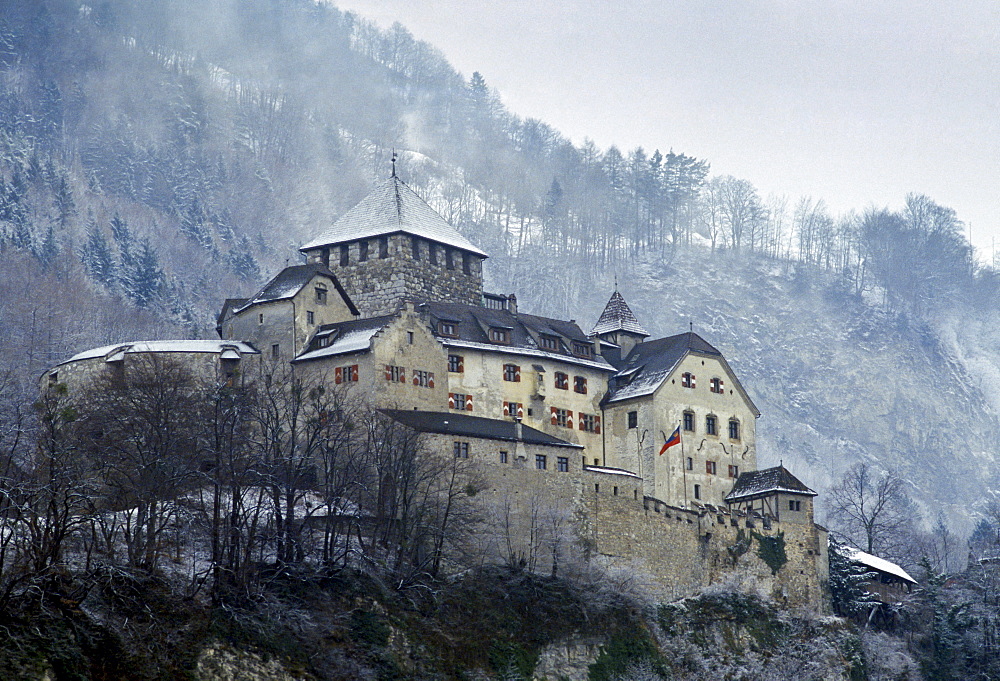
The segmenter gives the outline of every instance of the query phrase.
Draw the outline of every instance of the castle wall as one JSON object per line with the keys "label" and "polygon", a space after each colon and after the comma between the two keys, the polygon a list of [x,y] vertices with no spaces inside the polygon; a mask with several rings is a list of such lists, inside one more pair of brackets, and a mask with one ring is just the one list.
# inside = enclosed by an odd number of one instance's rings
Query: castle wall
{"label": "castle wall", "polygon": [[[364,316],[375,316],[394,312],[404,300],[418,300],[455,302],[479,305],[482,301],[482,257],[417,238],[418,256],[414,257],[412,236],[403,234],[394,234],[387,237],[387,249],[383,258],[379,237],[363,240],[367,245],[366,259],[362,261],[362,240],[346,244],[348,250],[347,265],[341,265],[340,245],[310,251],[307,255],[309,262],[325,263],[338,277],[351,299]],[[435,262],[431,263],[431,249],[433,249]],[[466,263],[469,271],[465,272]]]}
{"label": "castle wall", "polygon": [[[757,470],[755,428],[756,417],[752,406],[736,386],[737,380],[717,358],[689,353],[653,395],[607,405],[606,412],[611,428],[608,434],[608,465],[634,470],[647,479],[647,494],[675,505],[686,506],[695,502],[721,504],[732,488],[739,471]],[[678,426],[682,426],[681,445],[672,447],[661,456],[658,452],[664,441]],[[686,372],[695,375],[695,388],[683,387],[681,376]],[[729,438],[729,423],[732,418],[739,422],[739,438]],[[682,425],[685,411],[693,414],[693,430],[685,431]],[[712,377],[721,379],[723,393],[715,393],[710,390]],[[710,415],[715,416],[716,434],[707,433],[706,418]],[[637,411],[637,426],[629,429],[627,416],[628,411]],[[709,464],[714,464],[715,473],[709,472]]]}

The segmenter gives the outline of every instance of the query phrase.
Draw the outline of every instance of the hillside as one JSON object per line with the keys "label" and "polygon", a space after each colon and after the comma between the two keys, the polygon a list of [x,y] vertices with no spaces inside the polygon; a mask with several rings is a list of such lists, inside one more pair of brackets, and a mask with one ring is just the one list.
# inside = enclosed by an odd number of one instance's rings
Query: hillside
{"label": "hillside", "polygon": [[[525,310],[593,322],[614,286],[614,278],[648,330],[660,335],[684,330],[690,322],[728,355],[764,414],[760,422],[762,463],[786,462],[820,492],[852,462],[864,458],[905,477],[931,523],[940,511],[954,531],[970,531],[982,500],[998,485],[995,461],[1000,355],[995,312],[998,288],[995,272],[975,265],[957,215],[926,197],[906,197],[904,208],[833,217],[817,201],[802,200],[792,208],[761,198],[745,180],[709,175],[709,161],[680,154],[575,146],[545,123],[508,112],[482,76],[457,74],[433,47],[416,41],[400,25],[382,32],[360,18],[307,0],[198,3],[191,0],[118,0],[91,5],[65,0],[5,4],[0,19],[0,329],[5,364],[29,396],[40,369],[82,348],[136,337],[210,337],[223,298],[249,294],[282,266],[297,259],[297,246],[345,211],[385,174],[395,149],[400,175],[491,257],[486,269],[490,287],[520,295]],[[651,141],[669,150],[670,139]]]}

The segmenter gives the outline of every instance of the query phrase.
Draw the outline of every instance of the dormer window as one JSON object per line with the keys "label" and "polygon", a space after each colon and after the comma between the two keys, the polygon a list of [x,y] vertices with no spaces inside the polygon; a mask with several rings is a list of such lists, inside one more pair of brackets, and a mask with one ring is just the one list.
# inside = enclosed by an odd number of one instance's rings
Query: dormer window
{"label": "dormer window", "polygon": [[317,285],[315,289],[316,302],[320,304],[326,304],[327,300],[327,291],[326,287],[322,285]]}
{"label": "dormer window", "polygon": [[457,323],[450,321],[440,321],[438,324],[438,331],[440,335],[450,337],[457,337]]}
{"label": "dormer window", "polygon": [[681,376],[681,383],[682,387],[694,389],[696,386],[696,376],[689,372],[684,372]]}
{"label": "dormer window", "polygon": [[491,327],[489,335],[491,342],[502,344],[510,344],[510,330],[496,327]]}
{"label": "dormer window", "polygon": [[561,350],[561,343],[559,338],[553,336],[544,335],[540,336],[541,349],[557,351]]}
{"label": "dormer window", "polygon": [[724,394],[724,384],[723,380],[717,377],[713,377],[710,381],[710,392],[720,394]]}
{"label": "dormer window", "polygon": [[592,346],[587,343],[573,342],[573,354],[578,356],[587,358],[591,357],[593,353]]}

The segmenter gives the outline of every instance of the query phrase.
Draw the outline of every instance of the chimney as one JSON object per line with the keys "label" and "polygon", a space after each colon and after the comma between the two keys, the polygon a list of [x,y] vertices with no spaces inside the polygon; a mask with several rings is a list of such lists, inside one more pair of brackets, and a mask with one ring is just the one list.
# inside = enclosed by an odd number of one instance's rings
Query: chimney
{"label": "chimney", "polygon": [[516,315],[517,313],[517,299],[515,294],[511,294],[507,297],[508,303],[508,311]]}

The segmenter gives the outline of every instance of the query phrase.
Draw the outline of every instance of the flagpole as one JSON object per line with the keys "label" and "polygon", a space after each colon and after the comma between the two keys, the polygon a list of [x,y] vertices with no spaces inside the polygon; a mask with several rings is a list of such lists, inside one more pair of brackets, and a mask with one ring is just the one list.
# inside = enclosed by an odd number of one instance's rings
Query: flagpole
{"label": "flagpole", "polygon": [[682,477],[684,493],[684,505],[686,509],[688,506],[688,502],[687,493],[688,495],[686,480],[686,472],[687,468],[685,455],[684,451],[683,436],[681,436],[680,439],[682,458],[681,456]]}

